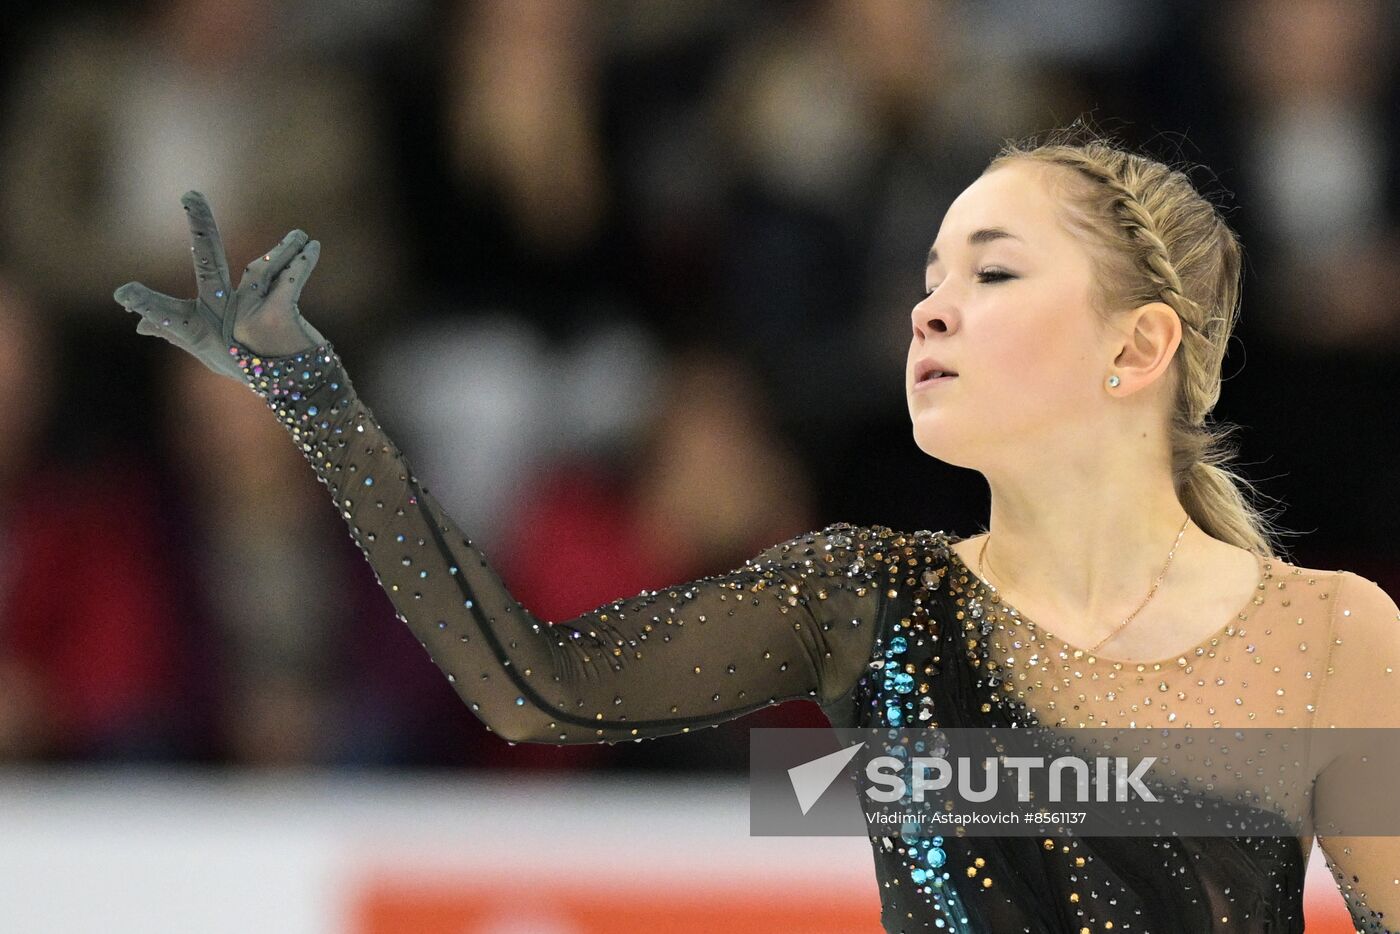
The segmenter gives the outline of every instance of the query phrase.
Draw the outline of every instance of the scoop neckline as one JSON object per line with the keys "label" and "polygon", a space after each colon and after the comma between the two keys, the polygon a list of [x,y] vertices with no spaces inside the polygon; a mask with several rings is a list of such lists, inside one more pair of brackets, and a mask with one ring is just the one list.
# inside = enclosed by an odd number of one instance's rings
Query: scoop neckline
{"label": "scoop neckline", "polygon": [[[1181,658],[1187,658],[1219,637],[1229,629],[1249,610],[1267,577],[1269,566],[1265,558],[1252,550],[1258,572],[1255,584],[1244,604],[1225,620],[1223,624],[1196,643],[1164,657],[1149,660],[1116,658],[1071,644],[1043,625],[1032,620],[1004,600],[998,600],[1004,614],[1013,615],[1025,625],[1032,628],[1047,641],[1056,642],[1073,652],[1080,652],[1087,658],[1124,666],[1159,666],[1175,662]],[[975,588],[984,593],[998,594],[998,590],[969,567],[951,546],[966,539],[944,533],[943,538],[949,558],[967,575]]]}

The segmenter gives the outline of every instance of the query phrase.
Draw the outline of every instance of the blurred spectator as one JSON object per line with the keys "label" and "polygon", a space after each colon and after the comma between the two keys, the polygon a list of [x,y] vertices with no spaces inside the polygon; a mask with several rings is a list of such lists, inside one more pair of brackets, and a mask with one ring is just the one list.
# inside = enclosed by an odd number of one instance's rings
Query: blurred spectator
{"label": "blurred spectator", "polygon": [[350,323],[393,293],[400,251],[373,89],[359,70],[278,45],[278,6],[266,0],[164,0],[146,4],[140,16],[95,16],[59,21],[27,58],[11,90],[12,107],[0,160],[0,233],[15,262],[31,274],[43,300],[69,308],[110,310],[112,289],[136,276],[155,289],[181,295],[192,293],[187,231],[178,198],[193,187],[209,195],[221,224],[235,285],[242,266],[298,225],[328,245],[313,288],[317,319],[329,332],[345,337]]}
{"label": "blurred spectator", "polygon": [[606,194],[593,72],[597,55],[591,6],[584,0],[480,0],[458,8],[452,35],[454,68],[448,72],[447,148],[454,167],[461,175],[474,174],[497,190],[509,215],[508,224],[517,238],[546,253],[568,253],[595,236],[601,224]]}
{"label": "blurred spectator", "polygon": [[[733,569],[768,546],[815,526],[811,487],[802,463],[774,431],[771,410],[753,376],[718,349],[695,346],[669,357],[659,395],[633,443],[604,456],[567,458],[544,467],[524,483],[499,564],[504,582],[531,611],[550,621],[565,619],[615,600]],[[665,748],[625,745],[619,751],[630,767],[738,770],[747,762],[747,730],[758,726],[824,726],[821,712],[811,703],[796,703],[754,714],[738,728],[720,727],[673,739]],[[537,750],[516,747],[510,761],[545,758]]]}
{"label": "blurred spectator", "polygon": [[[1383,343],[1400,350],[1400,117],[1394,78],[1400,10],[1379,0],[1250,0],[1222,8],[1224,20],[1216,34],[1233,85],[1243,170],[1252,177],[1257,234],[1252,245],[1278,302],[1260,317],[1260,325],[1284,342],[1302,344],[1314,352],[1342,348],[1363,349]],[[1325,317],[1319,320],[1319,300],[1326,303]]]}
{"label": "blurred spectator", "polygon": [[393,610],[312,473],[259,398],[184,355],[169,354],[165,385],[169,470],[146,456],[99,454],[81,468],[30,462],[25,441],[42,406],[16,404],[16,393],[42,392],[49,361],[31,317],[8,286],[0,299],[0,393],[5,433],[3,604],[0,629],[0,753],[5,758],[179,760],[261,767],[390,764],[481,765],[480,744],[465,743],[470,715]]}
{"label": "blurred spectator", "polygon": [[569,336],[581,322],[574,312],[579,302],[609,293],[616,230],[611,177],[603,149],[596,72],[599,54],[597,6],[576,0],[477,0],[445,3],[413,56],[393,62],[396,153],[403,174],[412,177],[430,209],[409,211],[412,232],[423,248],[409,259],[427,291],[426,309],[506,307],[517,320],[540,327],[553,336]]}
{"label": "blurred spectator", "polygon": [[[163,548],[152,523],[160,497],[151,479],[150,462],[137,451],[109,452],[81,465],[56,462],[40,446],[58,360],[49,327],[9,273],[0,275],[0,438],[0,543],[0,756],[43,759],[133,759],[175,757],[184,753],[179,691],[180,646],[178,625],[153,559]],[[82,413],[58,412],[69,431],[82,431]]]}
{"label": "blurred spectator", "polygon": [[526,323],[502,313],[479,313],[472,319],[411,323],[367,360],[356,383],[444,507],[473,538],[490,550],[508,534],[510,500],[522,492],[521,475],[540,462],[572,452],[605,449],[620,440],[641,420],[664,363],[651,336],[636,326],[609,319],[596,308],[577,306],[591,326],[571,340],[551,342]]}
{"label": "blurred spectator", "polygon": [[165,505],[167,547],[158,561],[169,583],[160,589],[176,603],[182,626],[199,634],[195,658],[214,733],[212,755],[221,760],[256,766],[391,762],[424,754],[413,746],[426,737],[408,721],[428,721],[449,697],[465,720],[468,714],[392,609],[313,472],[259,397],[235,382],[212,374],[192,356],[170,353],[164,388],[171,462]]}

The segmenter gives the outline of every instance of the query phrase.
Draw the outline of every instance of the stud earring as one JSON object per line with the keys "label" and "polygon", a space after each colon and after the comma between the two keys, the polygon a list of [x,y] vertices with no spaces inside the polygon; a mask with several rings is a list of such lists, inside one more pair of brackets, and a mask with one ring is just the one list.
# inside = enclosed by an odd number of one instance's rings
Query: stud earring
{"label": "stud earring", "polygon": [[1121,381],[1118,375],[1115,374],[1110,376],[1108,380],[1108,384],[1110,388],[1115,388],[1119,385]]}

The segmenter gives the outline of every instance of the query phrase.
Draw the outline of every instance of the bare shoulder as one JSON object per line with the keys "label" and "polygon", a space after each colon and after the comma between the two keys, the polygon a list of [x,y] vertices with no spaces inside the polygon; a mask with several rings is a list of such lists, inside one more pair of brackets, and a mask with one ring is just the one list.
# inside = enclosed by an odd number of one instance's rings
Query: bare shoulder
{"label": "bare shoulder", "polygon": [[[1321,588],[1318,592],[1330,595],[1345,587],[1350,591],[1363,582],[1378,586],[1364,578],[1345,570],[1308,567],[1292,563],[1280,557],[1267,558],[1271,579],[1290,589],[1297,584],[1313,588]],[[1345,583],[1348,578],[1352,579],[1352,584]]]}
{"label": "bare shoulder", "polygon": [[1362,575],[1346,570],[1325,571],[1303,568],[1319,581],[1330,580],[1328,598],[1333,602],[1322,698],[1318,701],[1317,726],[1356,727],[1400,727],[1400,619],[1400,608],[1380,584]]}
{"label": "bare shoulder", "polygon": [[1386,676],[1387,683],[1400,677],[1394,674],[1400,666],[1400,608],[1393,597],[1377,582],[1353,571],[1300,568],[1302,579],[1315,580],[1319,598],[1330,600],[1331,635],[1330,658],[1345,677]]}
{"label": "bare shoulder", "polygon": [[1335,601],[1335,618],[1349,621],[1356,619],[1377,620],[1388,626],[1399,622],[1400,610],[1388,592],[1377,582],[1350,570],[1316,568],[1296,565],[1279,558],[1271,558],[1270,577],[1292,591],[1298,585],[1316,590],[1319,599]]}
{"label": "bare shoulder", "polygon": [[1351,571],[1340,570],[1335,572],[1337,579],[1337,616],[1349,621],[1354,617],[1374,624],[1383,632],[1390,632],[1400,636],[1400,609],[1391,595],[1377,582]]}

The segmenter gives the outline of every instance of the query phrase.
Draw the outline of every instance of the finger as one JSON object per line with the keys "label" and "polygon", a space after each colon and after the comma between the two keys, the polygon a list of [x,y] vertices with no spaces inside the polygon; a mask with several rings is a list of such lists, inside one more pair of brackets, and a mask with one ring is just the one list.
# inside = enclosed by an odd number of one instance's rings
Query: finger
{"label": "finger", "polygon": [[297,229],[288,233],[276,247],[256,259],[246,267],[238,287],[240,291],[247,287],[260,295],[265,295],[273,279],[293,260],[306,244],[309,238],[304,231]]}
{"label": "finger", "polygon": [[131,281],[114,290],[113,297],[115,301],[130,310],[136,305],[149,303],[152,296],[159,294],[154,292],[139,282]]}
{"label": "finger", "polygon": [[204,195],[196,191],[189,191],[181,199],[189,224],[199,297],[211,307],[221,309],[231,286],[223,245],[208,202]]}
{"label": "finger", "polygon": [[182,304],[182,300],[150,289],[142,284],[134,281],[125,284],[114,291],[113,298],[127,309],[138,313],[150,309],[173,310]]}
{"label": "finger", "polygon": [[288,282],[292,289],[291,300],[294,307],[298,302],[303,288],[318,262],[320,254],[320,243],[316,240],[311,240],[289,269]]}
{"label": "finger", "polygon": [[311,240],[287,266],[273,284],[272,289],[277,292],[279,300],[283,300],[288,308],[295,308],[307,280],[318,262],[320,253],[320,244],[318,240]]}

